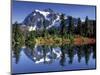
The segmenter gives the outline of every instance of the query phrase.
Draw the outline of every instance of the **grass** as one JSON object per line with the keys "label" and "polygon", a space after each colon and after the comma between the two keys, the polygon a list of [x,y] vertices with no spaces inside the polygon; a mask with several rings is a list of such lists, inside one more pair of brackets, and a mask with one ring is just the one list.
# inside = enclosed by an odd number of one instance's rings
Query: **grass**
{"label": "grass", "polygon": [[56,44],[70,44],[71,43],[76,45],[87,44],[91,43],[89,44],[94,43],[95,43],[95,39],[91,38],[84,37],[80,36],[73,36],[75,37],[71,36],[69,38],[67,37],[63,37],[63,38],[56,36],[50,36],[48,37],[37,37],[35,40],[37,44],[45,44],[49,45]]}

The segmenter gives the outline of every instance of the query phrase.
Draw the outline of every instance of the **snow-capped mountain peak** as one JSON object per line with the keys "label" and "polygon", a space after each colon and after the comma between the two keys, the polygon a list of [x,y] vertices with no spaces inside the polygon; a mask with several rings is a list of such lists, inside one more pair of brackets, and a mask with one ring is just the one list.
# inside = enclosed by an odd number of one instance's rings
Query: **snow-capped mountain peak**
{"label": "snow-capped mountain peak", "polygon": [[[56,26],[54,27],[59,27],[60,25],[61,20],[60,19],[61,13],[56,12],[49,8],[50,9],[39,10],[37,9],[35,10],[27,16],[26,17],[23,22],[22,24],[28,26],[29,31],[38,30],[43,30],[44,26],[44,21],[45,23],[46,29],[51,29],[49,28]],[[69,17],[68,16],[64,16],[66,23],[67,26],[69,23],[69,18],[68,20]],[[76,18],[75,19],[74,17],[74,22],[76,26],[78,21]]]}
{"label": "snow-capped mountain peak", "polygon": [[35,11],[40,13],[41,14],[46,18],[47,16],[48,14],[49,16],[50,12],[41,11],[39,10],[35,10]]}
{"label": "snow-capped mountain peak", "polygon": [[51,28],[51,27],[56,25],[57,24],[61,24],[59,23],[60,21],[60,17],[59,13],[54,12],[52,9],[39,10],[37,9],[35,10],[31,13],[24,19],[23,24],[27,26],[30,26],[29,31],[30,31],[38,29],[43,29],[43,21],[45,21],[46,30],[47,29]]}

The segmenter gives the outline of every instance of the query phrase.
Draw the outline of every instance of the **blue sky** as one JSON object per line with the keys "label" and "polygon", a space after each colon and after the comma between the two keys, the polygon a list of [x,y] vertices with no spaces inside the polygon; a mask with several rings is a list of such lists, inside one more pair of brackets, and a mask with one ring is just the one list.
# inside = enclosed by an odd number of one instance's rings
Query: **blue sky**
{"label": "blue sky", "polygon": [[65,15],[69,15],[74,17],[76,18],[80,17],[83,21],[87,15],[89,18],[90,19],[94,19],[95,21],[95,15],[96,11],[95,10],[95,6],[91,6],[77,5],[66,4],[62,4],[48,3],[35,2],[31,2],[19,1],[13,1],[12,6],[12,23],[15,23],[13,22],[18,21],[20,23],[24,20],[26,16],[36,9],[40,9],[41,10],[45,9],[50,8],[57,12],[64,13]]}

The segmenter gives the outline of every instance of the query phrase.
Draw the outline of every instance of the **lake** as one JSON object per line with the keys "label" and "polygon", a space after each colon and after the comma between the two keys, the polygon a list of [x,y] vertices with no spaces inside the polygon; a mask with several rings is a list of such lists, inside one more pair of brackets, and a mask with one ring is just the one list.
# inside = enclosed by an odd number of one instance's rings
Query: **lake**
{"label": "lake", "polygon": [[17,45],[16,44],[12,51],[12,73],[28,73],[45,72],[62,71],[79,70],[92,69],[96,69],[96,46],[95,44],[79,45],[77,45],[79,46],[70,44],[60,45],[38,45],[36,44],[30,47],[29,46],[21,47]]}

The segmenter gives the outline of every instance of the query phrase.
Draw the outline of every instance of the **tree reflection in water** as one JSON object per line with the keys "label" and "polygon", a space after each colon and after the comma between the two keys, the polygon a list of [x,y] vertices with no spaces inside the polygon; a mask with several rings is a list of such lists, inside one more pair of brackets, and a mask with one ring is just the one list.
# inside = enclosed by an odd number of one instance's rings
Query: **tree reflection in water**
{"label": "tree reflection in water", "polygon": [[[77,53],[78,60],[76,60],[80,63],[83,56],[85,58],[85,62],[88,66],[88,62],[90,58],[91,53],[93,53],[93,59],[96,59],[96,46],[95,44],[91,45],[83,45],[77,46],[69,44],[64,45],[64,44],[60,46],[58,45],[32,45],[31,47],[29,46],[25,46],[27,47],[23,50],[26,56],[34,62],[34,63],[39,64],[39,63],[50,64],[56,61],[57,60],[59,60],[59,64],[62,66],[66,66],[65,62],[68,62],[70,64],[72,64],[74,59],[74,57]],[[21,46],[17,44],[16,43],[13,49],[13,54],[17,65],[17,62],[18,64],[20,58]],[[68,59],[70,60],[66,61],[66,59]]]}
{"label": "tree reflection in water", "polygon": [[15,59],[15,63],[17,64],[19,62],[21,49],[21,45],[19,44],[15,44],[13,48],[13,56]]}
{"label": "tree reflection in water", "polygon": [[65,51],[64,53],[65,49],[64,45],[61,45],[61,56],[60,65],[62,66],[66,65],[64,64],[66,60],[65,55]]}
{"label": "tree reflection in water", "polygon": [[80,64],[82,56],[83,46],[77,46],[77,51],[78,61]]}
{"label": "tree reflection in water", "polygon": [[94,44],[92,45],[93,51],[93,59],[96,59],[96,44]]}

